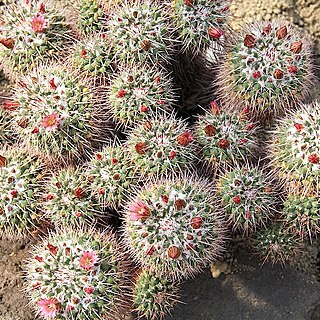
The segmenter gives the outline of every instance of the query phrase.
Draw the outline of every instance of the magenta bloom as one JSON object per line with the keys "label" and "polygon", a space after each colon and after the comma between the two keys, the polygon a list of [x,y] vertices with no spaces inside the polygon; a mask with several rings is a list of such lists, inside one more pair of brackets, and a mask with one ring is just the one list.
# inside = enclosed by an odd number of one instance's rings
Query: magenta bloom
{"label": "magenta bloom", "polygon": [[150,218],[150,209],[139,199],[134,203],[129,206],[130,214],[130,219],[133,221],[142,220],[146,220],[149,216]]}
{"label": "magenta bloom", "polygon": [[37,303],[40,308],[41,314],[44,318],[49,319],[54,319],[58,310],[58,304],[59,304],[58,300],[54,298],[49,298],[51,299],[43,299],[41,300]]}
{"label": "magenta bloom", "polygon": [[94,264],[97,262],[98,258],[94,251],[87,251],[86,253],[85,251],[79,261],[80,267],[84,269],[89,270],[94,268]]}
{"label": "magenta bloom", "polygon": [[47,22],[43,17],[42,15],[38,15],[34,17],[31,24],[33,31],[37,33],[42,33],[44,30],[48,28]]}
{"label": "magenta bloom", "polygon": [[59,114],[55,113],[50,115],[49,115],[44,118],[42,122],[43,127],[47,130],[45,131],[55,131],[58,127],[60,123],[60,119]]}

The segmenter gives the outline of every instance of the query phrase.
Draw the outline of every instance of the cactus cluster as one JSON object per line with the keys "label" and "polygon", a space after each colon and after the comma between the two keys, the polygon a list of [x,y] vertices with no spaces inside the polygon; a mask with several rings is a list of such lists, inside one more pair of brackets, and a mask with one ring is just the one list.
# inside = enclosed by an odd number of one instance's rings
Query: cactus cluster
{"label": "cactus cluster", "polygon": [[102,318],[109,319],[121,319],[121,314],[126,312],[127,304],[126,297],[128,293],[126,288],[128,280],[125,269],[126,263],[120,247],[110,233],[100,233],[91,231],[66,229],[57,234],[51,235],[34,249],[26,267],[27,293],[30,297],[31,303],[39,316],[46,319],[57,319],[61,320],[74,319],[84,320],[88,319],[97,320]]}
{"label": "cactus cluster", "polygon": [[144,270],[139,273],[135,282],[135,285],[133,293],[133,298],[135,310],[139,316],[144,317],[151,320],[162,319],[167,314],[169,314],[173,307],[178,301],[179,293],[179,288],[177,284],[169,280],[165,277],[159,277],[154,273],[150,271]]}
{"label": "cactus cluster", "polygon": [[229,38],[227,48],[227,54],[220,65],[218,75],[218,87],[229,108],[235,110],[248,107],[252,116],[258,119],[264,119],[278,115],[282,115],[284,111],[290,109],[307,96],[314,82],[311,57],[311,44],[304,35],[291,25],[280,22],[261,22],[248,25],[240,32]]}
{"label": "cactus cluster", "polygon": [[257,228],[263,226],[266,222],[272,218],[276,211],[276,192],[272,180],[263,172],[258,168],[247,166],[242,166],[226,172],[219,180],[218,185],[217,195],[225,212],[228,223],[234,231],[242,231],[247,234],[256,231]]}
{"label": "cactus cluster", "polygon": [[175,0],[172,4],[172,8],[175,25],[183,44],[183,51],[189,50],[194,52],[203,50],[208,48],[213,42],[217,42],[218,45],[221,45],[223,36],[227,27],[228,7],[228,1],[222,0],[224,1],[189,0]]}
{"label": "cactus cluster", "polygon": [[174,116],[166,118],[156,115],[147,120],[137,123],[127,140],[126,144],[130,158],[135,165],[136,169],[144,176],[156,176],[168,173],[177,173],[190,168],[195,157],[195,149],[194,138],[185,121],[178,119]]}
{"label": "cactus cluster", "polygon": [[165,62],[170,60],[173,53],[174,53],[175,39],[173,35],[173,27],[171,24],[171,20],[164,5],[151,1],[138,1],[130,3],[124,3],[123,6],[118,6],[112,13],[108,25],[112,45],[118,61],[124,63],[135,62],[137,63],[146,62],[154,64],[160,61]]}
{"label": "cactus cluster", "polygon": [[45,2],[38,0],[33,1],[19,0],[12,3],[4,13],[2,19],[3,23],[0,26],[0,31],[1,35],[0,42],[0,61],[4,70],[10,75],[15,72],[20,73],[26,73],[35,66],[38,62],[50,59],[52,60],[58,57],[70,42],[71,34],[65,15],[61,14],[52,2]]}
{"label": "cactus cluster", "polygon": [[88,187],[92,196],[98,200],[101,207],[107,206],[112,207],[116,207],[120,206],[132,188],[137,184],[138,178],[133,165],[130,160],[120,146],[115,147],[104,147],[100,152],[96,152],[88,164],[85,173],[86,180],[88,181]]}
{"label": "cactus cluster", "polygon": [[24,142],[30,146],[55,157],[75,158],[89,151],[93,147],[95,139],[99,139],[100,127],[105,125],[101,111],[102,105],[96,106],[97,96],[94,96],[93,90],[85,80],[63,68],[55,66],[39,67],[36,72],[21,78],[15,90],[14,97],[15,101],[19,103],[19,107],[12,113],[15,124],[16,131]]}
{"label": "cactus cluster", "polygon": [[183,179],[164,180],[156,183],[152,183],[140,191],[135,193],[125,207],[124,212],[125,223],[124,228],[127,245],[134,259],[143,266],[151,269],[158,275],[164,274],[173,279],[180,279],[194,275],[209,262],[216,258],[220,253],[223,240],[223,228],[219,212],[212,198],[211,185],[204,181],[189,178]]}
{"label": "cactus cluster", "polygon": [[319,135],[320,125],[320,104],[316,102],[312,104],[303,106],[298,110],[290,114],[284,119],[279,120],[277,128],[273,134],[273,138],[270,142],[270,156],[275,172],[290,185],[292,181],[295,189],[307,188],[309,192],[315,191],[319,191],[320,161],[320,139]]}
{"label": "cactus cluster", "polygon": [[205,115],[199,116],[195,126],[195,139],[201,147],[201,157],[206,161],[209,166],[215,167],[220,167],[224,164],[233,164],[247,161],[248,159],[252,158],[254,153],[257,149],[258,141],[257,143],[256,124],[248,119],[245,114],[235,114],[227,112],[219,108],[215,100],[211,104],[211,111],[205,113]]}
{"label": "cactus cluster", "polygon": [[126,127],[131,127],[139,121],[144,119],[152,112],[159,115],[171,113],[176,99],[176,95],[173,89],[173,81],[170,76],[156,66],[152,67],[145,64],[139,65],[134,64],[125,68],[112,80],[108,97],[109,105],[111,113],[111,117],[116,121]]}
{"label": "cactus cluster", "polygon": [[42,216],[41,211],[41,195],[43,186],[44,164],[42,160],[36,155],[32,155],[26,150],[17,150],[13,148],[3,148],[0,152],[0,235],[10,238],[17,238],[26,236],[39,227],[39,222]]}

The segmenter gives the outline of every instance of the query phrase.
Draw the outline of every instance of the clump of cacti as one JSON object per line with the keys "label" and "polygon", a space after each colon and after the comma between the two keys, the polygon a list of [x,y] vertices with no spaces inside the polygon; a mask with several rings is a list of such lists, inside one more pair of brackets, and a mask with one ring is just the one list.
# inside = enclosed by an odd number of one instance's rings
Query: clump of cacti
{"label": "clump of cacti", "polygon": [[169,314],[173,307],[178,301],[180,288],[179,288],[178,284],[167,279],[166,276],[157,276],[153,271],[143,270],[137,275],[133,292],[134,311],[141,317],[152,320],[161,319],[166,315]]}
{"label": "clump of cacti", "polygon": [[239,32],[230,37],[226,55],[219,67],[219,71],[217,83],[222,97],[225,99],[227,106],[231,109],[249,108],[250,113],[258,119],[267,120],[275,115],[280,115],[306,97],[313,85],[314,79],[311,50],[311,44],[305,36],[292,25],[281,22],[261,22],[248,25]]}
{"label": "clump of cacti", "polygon": [[132,131],[126,143],[129,155],[132,161],[143,176],[155,176],[167,173],[177,173],[183,170],[190,169],[195,159],[195,145],[193,135],[189,129],[185,121],[178,119],[174,116],[166,117],[154,115],[147,120],[139,122]]}
{"label": "clump of cacti", "polygon": [[94,32],[98,32],[105,31],[105,21],[107,18],[106,13],[105,13],[99,0],[78,0],[77,7],[79,11],[79,18],[78,27],[82,34],[86,35],[90,34]]}
{"label": "clump of cacti", "polygon": [[309,237],[311,241],[311,239],[319,233],[320,229],[320,207],[319,196],[297,195],[292,194],[288,196],[288,197],[284,203],[283,213],[284,219],[287,223],[289,229],[288,232],[298,233],[302,238]]}
{"label": "clump of cacti", "polygon": [[276,211],[277,197],[276,199],[277,191],[274,182],[265,172],[255,167],[246,165],[233,168],[222,175],[218,182],[217,194],[225,213],[227,221],[233,231],[241,231],[247,234],[252,232],[263,225],[272,218]]}
{"label": "clump of cacti", "polygon": [[232,164],[244,162],[253,157],[258,145],[256,130],[257,125],[249,120],[244,113],[233,114],[225,111],[219,108],[217,103],[214,100],[211,104],[211,111],[199,116],[195,126],[195,138],[201,148],[201,157],[206,161],[208,165],[215,168],[220,167],[225,164]]}
{"label": "clump of cacti", "polygon": [[115,70],[114,61],[113,62],[114,55],[105,34],[98,33],[98,34],[89,36],[77,42],[74,47],[74,50],[71,57],[71,62],[74,67],[79,70],[85,72],[89,77],[93,76],[98,78],[104,76],[110,76],[113,72]]}
{"label": "clump of cacti", "polygon": [[320,106],[318,102],[312,104],[301,106],[301,109],[288,115],[285,119],[279,120],[277,129],[272,132],[274,138],[269,142],[270,148],[270,159],[273,165],[275,173],[289,185],[297,189],[307,189],[308,192],[319,191],[320,159],[320,141],[319,136],[320,124],[319,120],[320,116]]}
{"label": "clump of cacti", "polygon": [[173,105],[176,100],[176,94],[173,88],[173,81],[169,75],[155,66],[151,67],[145,64],[137,65],[126,66],[111,82],[108,98],[111,116],[114,120],[126,127],[131,127],[139,121],[144,119],[151,113],[157,113],[158,115],[171,113],[173,110]]}
{"label": "clump of cacti", "polygon": [[183,50],[189,50],[195,52],[205,50],[216,41],[217,50],[222,43],[221,39],[222,39],[227,28],[226,26],[229,9],[228,4],[230,2],[223,0],[224,1],[190,0],[177,0],[172,3],[172,12],[177,31],[183,43]]}
{"label": "clump of cacti", "polygon": [[56,59],[65,50],[67,45],[71,42],[71,32],[66,18],[63,13],[60,13],[53,2],[49,1],[44,2],[39,0],[31,1],[19,0],[14,2],[7,6],[2,18],[3,23],[0,26],[0,61],[3,68],[10,77],[17,73],[26,73],[33,69],[37,62],[49,59]]}
{"label": "clump of cacti", "polygon": [[29,296],[31,304],[35,310],[37,315],[44,319],[59,319],[63,320],[74,319],[84,320],[89,319],[95,320],[102,319],[121,319],[127,307],[127,294],[128,279],[124,254],[112,235],[108,232],[102,233],[92,231],[67,229],[57,234],[52,234],[33,249],[27,262],[26,271],[26,291]]}
{"label": "clump of cacti", "polygon": [[302,245],[300,236],[297,234],[289,232],[287,226],[281,222],[276,222],[261,230],[256,234],[254,236],[252,244],[254,249],[261,257],[265,261],[269,261],[273,263],[279,263],[284,264],[293,258],[299,251]]}
{"label": "clump of cacti", "polygon": [[130,159],[119,145],[118,147],[104,147],[101,151],[94,154],[87,166],[85,174],[89,189],[94,198],[98,199],[99,202],[102,207],[107,206],[116,207],[121,205],[123,200],[125,199],[128,193],[137,182],[138,178]]}
{"label": "clump of cacti", "polygon": [[112,13],[108,22],[110,38],[118,61],[125,63],[134,62],[143,62],[156,63],[160,61],[166,62],[171,59],[171,56],[174,51],[175,41],[173,34],[173,27],[171,24],[171,19],[167,12],[166,8],[162,5],[152,1],[134,2],[130,2],[117,7]]}
{"label": "clump of cacti", "polygon": [[173,280],[192,276],[217,257],[221,251],[223,242],[223,230],[219,212],[213,200],[212,186],[206,181],[193,179],[190,176],[186,179],[165,180],[154,182],[132,195],[123,212],[125,221],[124,227],[126,243],[131,253],[133,259],[143,266],[152,269],[158,276],[165,275]]}
{"label": "clump of cacti", "polygon": [[83,170],[70,168],[68,169],[64,169],[57,173],[54,173],[46,188],[44,196],[44,204],[43,204],[45,212],[49,219],[57,225],[64,225],[66,226],[84,224],[82,223],[92,224],[99,216],[103,216],[101,210],[92,196],[90,191],[88,182],[86,180]]}
{"label": "clump of cacti", "polygon": [[51,66],[47,67],[39,67],[36,72],[21,78],[15,90],[14,97],[15,101],[21,105],[12,113],[17,133],[26,144],[48,154],[60,158],[75,158],[87,153],[93,148],[95,142],[101,138],[101,130],[107,123],[102,112],[103,104],[96,105],[98,98],[98,94],[94,95],[94,90],[84,79],[69,71],[58,66]]}
{"label": "clump of cacti", "polygon": [[36,155],[24,149],[5,148],[0,151],[0,191],[1,195],[0,200],[0,235],[10,238],[17,238],[26,236],[37,229],[42,215],[41,208],[41,197],[43,185],[44,169],[45,169],[43,160]]}

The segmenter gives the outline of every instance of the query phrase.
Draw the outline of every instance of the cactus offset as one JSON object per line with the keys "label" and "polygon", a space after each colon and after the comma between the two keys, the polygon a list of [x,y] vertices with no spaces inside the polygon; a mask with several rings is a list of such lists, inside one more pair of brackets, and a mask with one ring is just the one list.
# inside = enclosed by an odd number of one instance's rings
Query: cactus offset
{"label": "cactus offset", "polygon": [[0,27],[1,38],[0,39],[0,61],[3,68],[9,76],[15,79],[16,74],[29,72],[29,70],[34,68],[35,64],[41,61],[50,59],[53,60],[60,56],[62,52],[66,50],[71,41],[71,33],[65,16],[59,12],[54,3],[47,1],[45,6],[42,1],[37,0],[33,1],[20,0],[12,2],[6,9],[2,18],[3,23]]}
{"label": "cactus offset", "polygon": [[173,81],[169,75],[155,66],[151,67],[144,64],[142,65],[135,65],[127,66],[112,80],[108,97],[111,114],[112,118],[126,127],[130,127],[140,120],[144,119],[152,112],[159,114],[168,114],[172,112],[174,104],[176,100],[176,94],[173,88]]}
{"label": "cactus offset", "polygon": [[266,221],[270,220],[276,212],[277,197],[276,199],[277,191],[270,176],[269,176],[259,169],[251,166],[240,166],[227,172],[219,179],[217,191],[217,195],[225,212],[226,218],[233,231],[242,231],[246,234],[256,231],[257,228],[265,225]]}
{"label": "cactus offset", "polygon": [[0,206],[0,235],[10,238],[18,238],[26,236],[37,229],[42,215],[41,208],[41,196],[43,185],[42,177],[43,178],[45,166],[42,159],[24,149],[7,148],[0,150],[0,191],[1,195]]}
{"label": "cactus offset", "polygon": [[57,234],[52,234],[40,244],[34,248],[26,265],[26,291],[37,314],[43,319],[52,319],[67,320],[76,319],[83,320],[90,319],[94,320],[109,319],[115,319],[120,320],[123,313],[126,312],[128,295],[127,289],[128,281],[124,254],[112,235],[108,232],[102,233],[78,229],[78,230],[67,229]]}
{"label": "cactus offset", "polygon": [[219,213],[213,201],[211,186],[207,181],[201,181],[189,176],[185,179],[168,180],[157,181],[136,192],[128,202],[123,212],[125,221],[124,229],[125,233],[125,240],[134,260],[144,267],[148,267],[159,276],[166,276],[172,279],[179,279],[189,277],[195,274],[218,256],[222,248],[223,238],[223,228]]}
{"label": "cactus offset", "polygon": [[302,100],[308,95],[314,84],[315,80],[312,61],[311,44],[306,36],[299,32],[294,26],[280,22],[262,22],[248,25],[239,33],[232,36],[227,47],[227,56],[220,65],[217,82],[220,94],[225,100],[228,108],[237,110],[248,107],[252,116],[260,120],[268,120],[274,116],[281,115],[287,110],[294,107],[296,103]]}
{"label": "cactus offset", "polygon": [[151,320],[162,319],[166,315],[170,313],[174,305],[178,302],[179,292],[179,288],[178,284],[173,282],[169,280],[164,276],[159,277],[151,271],[143,270],[138,275],[135,283],[135,287],[133,293],[134,309],[138,314],[140,318],[144,317]]}
{"label": "cactus offset", "polygon": [[253,153],[257,150],[257,144],[256,124],[252,122],[243,114],[233,114],[219,109],[217,104],[214,100],[211,104],[211,112],[206,112],[206,114],[198,117],[198,119],[195,125],[195,139],[201,147],[201,156],[209,165],[215,168],[225,164],[235,164],[244,162],[253,157]]}

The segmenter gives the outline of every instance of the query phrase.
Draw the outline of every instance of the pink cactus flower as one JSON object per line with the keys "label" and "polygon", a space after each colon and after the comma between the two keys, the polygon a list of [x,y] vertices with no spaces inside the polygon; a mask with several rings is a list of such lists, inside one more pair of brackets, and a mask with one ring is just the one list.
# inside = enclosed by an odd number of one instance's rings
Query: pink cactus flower
{"label": "pink cactus flower", "polygon": [[57,299],[53,298],[47,299],[46,298],[41,300],[37,303],[40,308],[41,315],[45,318],[48,319],[53,319],[55,318],[59,307],[59,303]]}
{"label": "pink cactus flower", "polygon": [[131,204],[129,208],[130,212],[130,217],[131,221],[145,220],[150,217],[151,213],[150,214],[150,210],[139,198],[136,203]]}
{"label": "pink cactus flower", "polygon": [[61,118],[60,120],[59,114],[55,113],[50,115],[49,115],[44,118],[42,122],[43,127],[47,130],[45,131],[55,131],[58,127],[60,123]]}
{"label": "pink cactus flower", "polygon": [[83,254],[79,260],[80,267],[86,270],[89,270],[94,268],[94,264],[97,262],[98,258],[95,252],[93,251],[87,251],[83,253]]}
{"label": "pink cactus flower", "polygon": [[39,33],[41,33],[48,28],[47,20],[45,20],[43,16],[39,14],[40,15],[35,16],[32,21],[31,25],[34,32]]}

